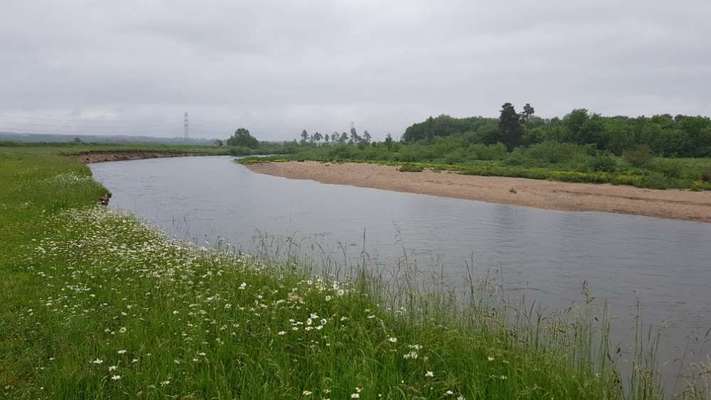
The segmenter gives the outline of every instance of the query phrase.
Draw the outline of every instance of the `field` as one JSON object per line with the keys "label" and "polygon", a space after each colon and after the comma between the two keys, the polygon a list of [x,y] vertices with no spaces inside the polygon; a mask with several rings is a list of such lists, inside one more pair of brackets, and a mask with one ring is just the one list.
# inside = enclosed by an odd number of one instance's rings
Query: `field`
{"label": "field", "polygon": [[[174,242],[130,216],[118,214],[96,204],[106,190],[91,178],[90,170],[62,147],[0,147],[0,305],[0,396],[10,399],[104,399],[135,398],[158,399],[263,399],[267,398],[362,399],[653,399],[661,397],[651,348],[641,338],[629,356],[635,360],[632,374],[623,380],[615,365],[620,356],[608,343],[606,313],[586,301],[562,316],[541,316],[489,300],[487,283],[471,281],[471,294],[458,299],[448,292],[423,292],[409,286],[393,292],[366,271],[359,271],[348,281],[335,282],[328,276],[311,276],[294,263],[268,263],[248,256]],[[703,382],[690,382],[685,398],[704,398]]]}

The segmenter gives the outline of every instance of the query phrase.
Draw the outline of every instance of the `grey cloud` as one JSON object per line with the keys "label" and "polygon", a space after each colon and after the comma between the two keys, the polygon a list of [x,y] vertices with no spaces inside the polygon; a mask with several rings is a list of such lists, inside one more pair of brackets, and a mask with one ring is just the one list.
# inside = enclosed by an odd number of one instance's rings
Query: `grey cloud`
{"label": "grey cloud", "polygon": [[577,106],[608,114],[708,113],[711,97],[704,83],[711,70],[710,2],[691,0],[675,2],[633,0],[625,1],[488,1],[321,1],[303,2],[265,1],[137,1],[107,2],[83,0],[5,0],[0,18],[0,130],[58,132],[181,135],[183,111],[190,111],[194,135],[222,136],[243,125],[265,139],[293,138],[304,128],[326,132],[347,129],[351,120],[381,137],[386,133],[400,134],[409,123],[440,113],[456,115],[496,115],[502,102],[531,102],[542,116],[562,115]]}

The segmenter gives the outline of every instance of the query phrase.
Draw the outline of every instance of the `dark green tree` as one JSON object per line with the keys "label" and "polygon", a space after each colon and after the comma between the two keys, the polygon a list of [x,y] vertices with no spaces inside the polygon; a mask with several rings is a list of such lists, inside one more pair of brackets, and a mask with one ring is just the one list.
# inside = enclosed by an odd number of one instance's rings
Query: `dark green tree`
{"label": "dark green tree", "polygon": [[523,133],[523,127],[521,124],[521,118],[516,112],[514,106],[510,103],[505,103],[502,107],[498,125],[499,127],[501,142],[507,147],[508,151],[511,151],[520,144]]}
{"label": "dark green tree", "polygon": [[392,143],[393,141],[391,135],[388,133],[385,139],[385,144],[388,150],[389,151],[390,151],[392,147]]}
{"label": "dark green tree", "polygon": [[363,133],[362,141],[366,144],[368,144],[370,143],[372,138],[368,131],[366,129]]}
{"label": "dark green tree", "polygon": [[534,114],[535,111],[533,107],[528,103],[526,103],[523,108],[523,112],[521,116],[524,122],[528,122]]}
{"label": "dark green tree", "polygon": [[258,147],[259,143],[257,139],[253,137],[247,129],[243,128],[240,128],[235,131],[234,135],[227,140],[227,145],[232,146],[238,146],[243,147],[254,148]]}

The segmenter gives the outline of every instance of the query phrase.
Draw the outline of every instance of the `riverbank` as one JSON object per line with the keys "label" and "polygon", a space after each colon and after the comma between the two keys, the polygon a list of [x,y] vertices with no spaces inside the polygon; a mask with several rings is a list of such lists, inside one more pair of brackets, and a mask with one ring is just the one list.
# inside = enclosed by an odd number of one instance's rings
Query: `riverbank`
{"label": "riverbank", "polygon": [[99,152],[95,151],[90,151],[77,154],[76,156],[83,164],[117,161],[124,161],[146,159],[156,158],[181,157],[196,155],[203,155],[205,154],[164,152],[154,151],[103,151]]}
{"label": "riverbank", "polygon": [[[506,324],[514,318],[491,302],[473,298],[466,302],[453,302],[448,293],[422,295],[410,289],[397,297],[384,297],[377,280],[363,275],[349,282],[334,282],[325,277],[312,277],[295,265],[267,264],[247,256],[207,250],[172,241],[133,218],[95,205],[95,199],[106,191],[79,160],[45,150],[0,148],[0,272],[0,395],[12,399],[48,398],[55,399],[86,398],[423,398],[496,399],[529,398],[621,399],[624,391],[613,361],[619,356],[592,343],[606,343],[605,325],[593,325],[600,315],[588,308],[575,309],[579,319],[565,321],[551,316],[528,326],[523,318],[515,325]],[[627,386],[636,391],[626,398],[659,398],[653,372],[640,365],[638,379]]]}
{"label": "riverbank", "polygon": [[633,214],[664,218],[679,219],[711,223],[711,192],[696,192],[680,190],[663,190],[645,189],[621,185],[572,183],[520,178],[466,175],[445,171],[399,172],[398,167],[366,163],[324,163],[313,161],[290,161],[282,162],[249,163],[245,165],[254,172],[295,179],[309,179],[324,183],[339,184],[482,201],[568,211],[596,211]]}

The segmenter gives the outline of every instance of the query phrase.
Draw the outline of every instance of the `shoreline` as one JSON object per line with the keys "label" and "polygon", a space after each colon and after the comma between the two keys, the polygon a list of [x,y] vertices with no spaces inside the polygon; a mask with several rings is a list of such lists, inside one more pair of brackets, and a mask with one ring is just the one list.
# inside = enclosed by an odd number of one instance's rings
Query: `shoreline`
{"label": "shoreline", "polygon": [[313,161],[299,161],[258,163],[246,165],[252,172],[294,179],[305,179],[330,184],[338,184],[403,192],[456,198],[564,211],[594,211],[637,215],[711,223],[711,192],[696,192],[672,189],[660,190],[602,184],[576,183],[506,177],[463,175],[452,172],[435,172],[428,170],[421,172],[399,172],[397,167],[363,163],[324,163]]}
{"label": "shoreline", "polygon": [[125,161],[146,159],[159,158],[181,157],[192,156],[197,156],[202,154],[185,153],[181,153],[142,151],[136,151],[131,150],[127,151],[92,151],[69,155],[77,157],[80,162],[84,164],[118,161]]}

